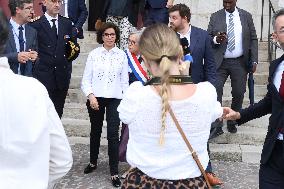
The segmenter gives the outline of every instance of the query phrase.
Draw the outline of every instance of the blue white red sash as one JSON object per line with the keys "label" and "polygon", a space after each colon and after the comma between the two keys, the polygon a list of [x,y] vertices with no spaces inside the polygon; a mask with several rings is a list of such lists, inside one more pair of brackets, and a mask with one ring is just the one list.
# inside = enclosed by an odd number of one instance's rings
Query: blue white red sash
{"label": "blue white red sash", "polygon": [[128,48],[127,50],[125,50],[128,60],[128,64],[135,76],[138,80],[144,84],[148,79],[147,73],[146,72],[142,67],[135,54],[130,52]]}

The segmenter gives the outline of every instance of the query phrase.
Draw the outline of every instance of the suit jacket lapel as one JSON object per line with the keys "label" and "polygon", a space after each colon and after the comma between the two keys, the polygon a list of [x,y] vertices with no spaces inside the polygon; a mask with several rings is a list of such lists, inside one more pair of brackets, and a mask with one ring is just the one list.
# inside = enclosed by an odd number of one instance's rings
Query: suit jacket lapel
{"label": "suit jacket lapel", "polygon": [[221,14],[220,21],[222,22],[220,22],[222,30],[224,31],[222,32],[227,32],[226,16],[226,13],[224,8],[222,12],[221,10]]}
{"label": "suit jacket lapel", "polygon": [[58,18],[58,33],[57,44],[61,42],[59,41],[62,40],[64,38],[63,33],[63,28],[61,23],[62,21],[62,19],[59,15]]}
{"label": "suit jacket lapel", "polygon": [[52,32],[50,24],[45,16],[43,15],[41,18],[41,22],[42,26],[51,40],[54,40],[52,34],[51,36]]}
{"label": "suit jacket lapel", "polygon": [[244,26],[245,26],[244,22],[245,24],[245,19],[246,19],[243,13],[242,9],[240,9],[238,8],[240,19],[242,27],[242,32],[243,36],[242,34],[242,40],[244,41],[245,28],[246,29]]}
{"label": "suit jacket lapel", "polygon": [[12,27],[11,25],[9,29],[10,30],[9,33],[9,43],[11,47],[14,51],[15,52],[17,52],[15,41],[13,32]]}
{"label": "suit jacket lapel", "polygon": [[25,26],[25,33],[26,43],[26,47],[25,51],[28,51],[31,45],[31,42],[30,29],[28,26]]}
{"label": "suit jacket lapel", "polygon": [[190,50],[191,54],[193,53],[194,49],[196,49],[195,47],[199,39],[199,33],[197,32],[195,27],[193,26],[191,26],[190,41]]}

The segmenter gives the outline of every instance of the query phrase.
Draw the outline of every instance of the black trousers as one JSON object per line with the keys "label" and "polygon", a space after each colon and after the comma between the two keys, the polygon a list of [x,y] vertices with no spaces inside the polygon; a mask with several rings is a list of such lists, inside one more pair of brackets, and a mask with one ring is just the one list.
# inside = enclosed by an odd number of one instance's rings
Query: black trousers
{"label": "black trousers", "polygon": [[120,103],[120,99],[108,98],[102,98],[98,97],[97,99],[99,106],[99,110],[91,109],[89,99],[86,103],[90,119],[91,124],[90,143],[90,163],[97,164],[98,155],[99,153],[100,141],[105,111],[106,109],[107,132],[108,147],[108,151],[110,171],[111,175],[115,175],[118,174],[119,152],[119,129],[120,121],[118,112],[117,108]]}
{"label": "black trousers", "polygon": [[63,110],[64,106],[67,93],[68,89],[55,89],[53,90],[48,90],[49,96],[52,101],[59,116],[61,118],[63,114]]}
{"label": "black trousers", "polygon": [[247,72],[246,69],[245,64],[243,60],[243,56],[237,58],[228,59],[224,59],[221,65],[217,70],[217,79],[216,84],[217,98],[220,103],[222,103],[223,89],[225,83],[229,75],[231,80],[231,84],[232,92],[231,90],[232,97],[232,101],[231,108],[236,111],[239,111],[242,107],[243,100],[244,98],[244,94],[246,91]]}
{"label": "black trousers", "polygon": [[276,141],[276,142],[270,158],[266,164],[262,164],[260,165],[259,178],[259,189],[283,189],[284,187],[284,142],[279,140]]}

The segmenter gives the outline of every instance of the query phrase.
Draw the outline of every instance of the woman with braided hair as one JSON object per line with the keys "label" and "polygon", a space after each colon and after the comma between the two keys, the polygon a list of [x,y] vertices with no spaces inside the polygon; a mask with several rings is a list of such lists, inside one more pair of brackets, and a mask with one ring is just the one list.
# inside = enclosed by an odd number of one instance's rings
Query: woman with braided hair
{"label": "woman with braided hair", "polygon": [[129,126],[129,139],[127,149],[127,161],[132,167],[136,167],[129,172],[121,188],[193,188],[208,189],[205,180],[178,130],[174,121],[169,113],[170,108],[171,109],[190,143],[197,154],[203,167],[207,166],[209,159],[207,149],[207,143],[210,131],[210,124],[217,118],[222,116],[223,111],[220,104],[217,100],[217,95],[214,86],[208,82],[202,82],[197,84],[193,84],[190,77],[181,75],[180,65],[182,57],[182,50],[177,36],[174,31],[163,24],[155,24],[145,29],[140,39],[139,47],[147,69],[151,72],[154,77],[144,86],[139,82],[135,82],[129,87],[118,108],[120,119]]}

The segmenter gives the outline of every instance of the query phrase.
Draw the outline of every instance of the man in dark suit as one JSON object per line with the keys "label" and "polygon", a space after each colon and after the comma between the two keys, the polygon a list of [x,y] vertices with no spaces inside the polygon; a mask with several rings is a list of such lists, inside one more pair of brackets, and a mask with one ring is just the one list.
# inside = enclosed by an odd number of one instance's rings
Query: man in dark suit
{"label": "man in dark suit", "polygon": [[73,22],[74,26],[73,31],[73,35],[80,39],[82,39],[84,38],[83,34],[83,30],[82,28],[87,18],[88,14],[87,8],[85,2],[85,0],[68,0],[67,7],[68,15],[69,19]]}
{"label": "man in dark suit", "polygon": [[213,53],[212,52],[211,39],[207,32],[207,31],[201,29],[191,25],[190,22],[191,15],[189,7],[184,4],[177,4],[169,9],[170,22],[170,26],[179,34],[181,38],[186,37],[190,46],[190,52],[193,59],[193,63],[191,65],[191,72],[193,83],[197,83],[205,81],[209,81],[211,84],[215,85],[216,75],[216,65],[214,59]]}
{"label": "man in dark suit", "polygon": [[[268,131],[265,140],[261,156],[259,175],[259,189],[284,189],[284,144],[283,140],[284,128],[284,54],[281,57],[275,60],[270,64],[267,90],[267,93],[265,97],[257,103],[245,109],[243,109],[239,112],[235,112],[229,108],[224,108],[225,115],[223,117],[230,120],[236,120],[239,125],[247,122],[253,119],[258,118],[267,114],[271,114],[269,121]],[[280,44],[282,49],[284,49],[284,9],[281,9],[275,13],[272,20],[274,30],[273,37]]]}
{"label": "man in dark suit", "polygon": [[11,13],[11,18],[9,22],[9,35],[4,52],[4,56],[8,58],[9,64],[14,73],[26,76],[32,76],[33,64],[36,60],[38,55],[37,50],[37,37],[36,30],[26,24],[31,20],[33,12],[33,0],[9,0],[9,6]]}
{"label": "man in dark suit", "polygon": [[39,62],[35,66],[34,75],[38,80],[44,84],[48,91],[50,97],[54,104],[59,117],[62,117],[65,100],[69,86],[71,75],[72,69],[72,65],[65,56],[65,44],[67,39],[72,37],[72,22],[68,19],[59,15],[60,5],[61,7],[62,1],[60,0],[44,0],[43,3],[46,8],[46,13],[30,25],[37,30],[38,37],[39,57]]}
{"label": "man in dark suit", "polygon": [[150,24],[161,23],[168,24],[169,21],[168,16],[169,18],[168,9],[169,8],[173,6],[173,1],[175,0],[146,0],[145,2],[145,6],[144,25],[147,26],[152,25]]}
{"label": "man in dark suit", "polygon": [[[223,87],[229,75],[231,79],[232,95],[232,101],[231,108],[237,112],[241,109],[246,89],[246,83],[248,71],[247,63],[249,62],[249,57],[253,64],[253,72],[255,71],[258,60],[258,41],[252,17],[252,15],[246,11],[236,7],[237,0],[223,0],[223,6],[224,8],[212,14],[209,22],[208,31],[213,38],[212,42],[213,50],[217,67],[217,79],[216,86],[218,98],[218,101],[222,103]],[[227,121],[227,127],[229,132],[233,133],[237,133],[236,122],[234,121]],[[218,125],[221,133],[223,123],[219,121],[216,121],[216,125]],[[249,55],[249,51],[251,51],[251,58]]]}

